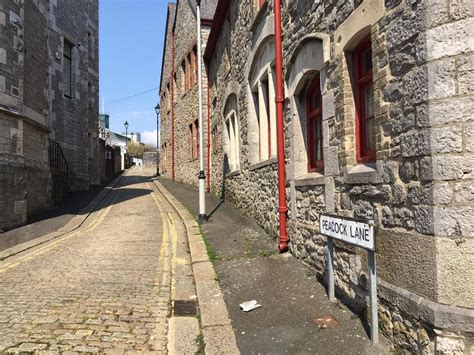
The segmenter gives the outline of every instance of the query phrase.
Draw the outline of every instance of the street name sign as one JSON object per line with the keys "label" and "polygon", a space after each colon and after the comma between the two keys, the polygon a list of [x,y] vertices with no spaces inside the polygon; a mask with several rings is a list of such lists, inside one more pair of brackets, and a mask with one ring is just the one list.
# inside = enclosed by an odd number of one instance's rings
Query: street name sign
{"label": "street name sign", "polygon": [[327,236],[327,261],[326,265],[328,278],[328,295],[331,302],[335,301],[334,251],[333,238],[365,249],[368,251],[369,290],[370,308],[370,332],[372,344],[378,344],[378,312],[377,285],[376,266],[375,239],[373,223],[354,219],[326,214],[320,214],[320,234]]}
{"label": "street name sign", "polygon": [[327,236],[370,250],[375,251],[374,226],[368,223],[355,220],[327,215],[322,214],[320,218],[320,233]]}

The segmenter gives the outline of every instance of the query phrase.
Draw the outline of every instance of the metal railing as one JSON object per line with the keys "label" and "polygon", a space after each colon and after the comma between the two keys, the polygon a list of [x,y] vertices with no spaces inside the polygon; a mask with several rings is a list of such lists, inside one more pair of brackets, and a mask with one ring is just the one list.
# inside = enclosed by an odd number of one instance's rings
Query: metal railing
{"label": "metal railing", "polygon": [[59,143],[53,140],[48,139],[48,146],[49,162],[52,175],[52,197],[54,201],[58,201],[62,200],[69,190],[68,179],[69,169],[67,161],[61,147]]}

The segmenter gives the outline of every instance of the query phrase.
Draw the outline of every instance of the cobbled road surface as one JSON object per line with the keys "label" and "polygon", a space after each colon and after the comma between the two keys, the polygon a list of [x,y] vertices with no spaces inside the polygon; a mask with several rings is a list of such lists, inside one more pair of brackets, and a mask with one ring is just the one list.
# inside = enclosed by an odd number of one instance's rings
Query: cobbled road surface
{"label": "cobbled road surface", "polygon": [[169,312],[170,272],[169,246],[163,239],[162,217],[153,185],[140,169],[134,169],[121,179],[119,183],[107,196],[96,211],[89,216],[80,228],[52,241],[0,262],[0,353],[33,353],[46,354],[83,352],[120,354],[125,353],[166,352],[166,318]]}

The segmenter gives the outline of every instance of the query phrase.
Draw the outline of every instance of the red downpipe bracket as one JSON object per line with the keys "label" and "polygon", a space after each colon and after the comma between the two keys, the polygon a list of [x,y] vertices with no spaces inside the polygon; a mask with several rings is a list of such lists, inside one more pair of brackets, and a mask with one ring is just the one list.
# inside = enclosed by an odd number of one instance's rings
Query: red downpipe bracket
{"label": "red downpipe bracket", "polygon": [[285,151],[284,128],[284,119],[283,110],[284,106],[283,83],[282,49],[281,18],[281,5],[280,0],[274,0],[274,14],[275,36],[275,59],[276,81],[276,98],[275,98],[277,113],[277,136],[278,172],[279,218],[280,222],[279,229],[280,237],[278,246],[280,253],[286,252],[288,249],[287,222],[287,213],[288,209],[286,203],[285,169]]}
{"label": "red downpipe bracket", "polygon": [[172,142],[171,143],[172,157],[171,161],[172,167],[171,166],[172,172],[172,181],[175,181],[175,152],[174,129],[174,125],[175,121],[174,112],[174,72],[175,50],[175,34],[173,30],[172,35],[172,59],[170,75],[171,87],[171,138]]}
{"label": "red downpipe bracket", "polygon": [[209,79],[207,79],[207,191],[210,192],[211,190],[211,184],[210,165],[211,161],[210,160],[210,145],[211,147],[210,140],[211,121],[210,100],[210,94]]}

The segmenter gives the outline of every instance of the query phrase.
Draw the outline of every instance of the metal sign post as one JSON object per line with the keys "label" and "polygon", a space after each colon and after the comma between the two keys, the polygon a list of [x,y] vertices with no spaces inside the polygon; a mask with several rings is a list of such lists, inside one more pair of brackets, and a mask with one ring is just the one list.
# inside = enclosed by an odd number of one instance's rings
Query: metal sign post
{"label": "metal sign post", "polygon": [[372,345],[378,344],[378,312],[376,266],[375,241],[373,222],[363,221],[344,217],[322,214],[320,217],[320,233],[328,237],[327,242],[328,247],[327,254],[328,297],[331,302],[335,301],[334,286],[334,251],[333,238],[368,250],[369,287],[370,301],[370,336]]}

